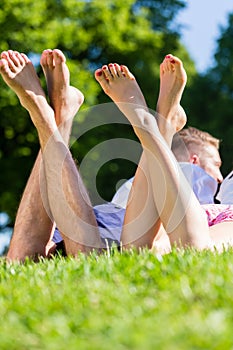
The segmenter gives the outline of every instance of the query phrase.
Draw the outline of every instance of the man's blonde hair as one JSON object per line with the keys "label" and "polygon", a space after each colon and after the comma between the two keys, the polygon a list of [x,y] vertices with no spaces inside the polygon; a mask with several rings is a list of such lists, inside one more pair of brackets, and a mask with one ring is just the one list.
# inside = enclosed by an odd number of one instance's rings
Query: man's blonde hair
{"label": "man's blonde hair", "polygon": [[195,153],[204,152],[206,146],[210,145],[214,146],[219,151],[220,140],[216,138],[207,132],[198,129],[194,127],[189,127],[182,130],[174,136],[172,144],[172,150],[176,157],[178,161],[182,162],[183,161],[189,161],[189,156]]}

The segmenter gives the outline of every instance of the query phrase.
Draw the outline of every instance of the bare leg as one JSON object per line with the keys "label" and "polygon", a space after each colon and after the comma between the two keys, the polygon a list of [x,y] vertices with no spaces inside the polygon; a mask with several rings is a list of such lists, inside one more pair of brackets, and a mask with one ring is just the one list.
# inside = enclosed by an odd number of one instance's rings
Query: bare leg
{"label": "bare leg", "polygon": [[[170,148],[172,143],[173,134],[183,128],[187,119],[184,111],[180,104],[183,92],[187,79],[187,75],[180,60],[172,55],[167,55],[164,59],[160,66],[160,86],[159,97],[157,102],[156,113],[157,111],[156,117],[159,130]],[[169,239],[163,226],[161,226],[159,234],[155,236],[153,243],[153,249],[159,253],[168,253],[170,249]],[[179,70],[174,68],[175,64],[179,66]],[[151,187],[148,191],[153,191]]]}
{"label": "bare leg", "polygon": [[[169,236],[172,243],[193,246],[199,248],[206,248],[210,243],[209,231],[205,214],[193,193],[187,183],[173,155],[164,139],[161,135],[154,117],[148,113],[146,105],[135,79],[126,67],[119,68],[116,64],[115,66],[96,71],[96,77],[103,89],[113,100],[127,117],[133,126],[145,152],[153,191],[153,198],[161,220]],[[183,68],[180,64],[179,60],[176,60],[174,66],[175,75],[179,77]],[[170,101],[174,100],[177,108],[179,100],[177,94]],[[170,114],[166,111],[164,113],[160,102],[161,111],[166,117]],[[178,127],[171,131],[168,136],[172,137]],[[173,84],[177,85],[177,78]],[[158,179],[162,180],[158,185]],[[124,227],[122,239],[124,239]],[[170,120],[174,126],[173,119]],[[185,84],[183,81],[182,90]],[[156,179],[153,178],[156,173]],[[177,124],[179,122],[175,119]],[[170,90],[174,91],[174,88]]]}
{"label": "bare leg", "polygon": [[[54,110],[56,122],[59,127],[59,131],[67,145],[68,143],[73,120],[73,119],[79,108],[83,102],[84,98],[83,94],[77,89],[71,86],[70,85],[70,76],[64,54],[60,50],[57,49],[53,50],[46,50],[42,53],[41,60],[41,64],[46,78],[49,98],[50,99],[50,103]],[[77,242],[75,242],[68,236],[61,231],[62,236],[63,236],[67,253],[73,254],[77,249]],[[85,190],[82,183],[82,190],[85,194]],[[95,225],[95,220],[93,217],[92,219]],[[88,207],[90,204],[88,200]]]}
{"label": "bare leg", "polygon": [[218,251],[223,251],[221,250],[226,249],[233,246],[233,221],[228,221],[230,222],[223,222],[216,225],[211,226],[210,229],[210,234],[213,241],[214,246],[216,247]]}
{"label": "bare leg", "polygon": [[[46,182],[44,176],[43,161],[42,163],[41,153],[40,151],[24,192],[17,215],[13,236],[8,254],[8,259],[17,259],[22,260],[27,256],[31,256],[40,255],[47,256],[54,245],[51,240],[53,232],[53,219],[50,211],[47,193]],[[47,81],[48,91],[51,104],[55,111],[55,118],[57,125],[60,125],[60,131],[64,140],[68,143],[70,133],[72,124],[73,118],[82,103],[84,98],[82,93],[77,89],[69,85],[69,73],[68,68],[65,63],[65,56],[58,50],[45,50],[41,57],[41,62]],[[7,55],[5,52],[2,56]],[[30,245],[29,249],[26,248]]]}
{"label": "bare leg", "polygon": [[[136,172],[129,197],[125,219],[124,229],[121,237],[124,248],[133,246],[138,247],[147,246],[151,247],[156,233],[160,230],[161,224],[153,199],[153,193],[149,190],[151,187],[151,181],[148,175],[149,169],[148,171],[147,161],[145,156],[145,152],[143,152],[139,165]],[[115,68],[119,71],[120,67],[117,65],[104,66],[102,69],[96,71],[95,75],[96,79],[101,85],[106,94],[108,95],[112,93],[110,84],[113,82],[113,78],[111,70],[115,76]],[[119,84],[118,92],[122,95],[114,94],[115,101],[121,101],[130,91],[127,83],[131,84],[134,86],[136,82],[133,76],[129,76],[125,85],[125,87],[122,87],[122,80],[115,80],[114,83]],[[139,99],[143,101],[144,105],[147,106],[138,86],[136,93],[139,94]],[[135,96],[133,90],[133,95],[129,94],[128,99],[134,103]],[[109,79],[110,85],[105,81]]]}
{"label": "bare leg", "polygon": [[70,74],[68,68],[66,64],[66,60],[64,55],[61,51],[57,49],[53,50],[47,50],[43,51],[40,62],[46,79],[48,92],[50,103],[55,113],[55,117],[56,123],[59,127],[59,130],[64,140],[68,145],[73,119],[84,100],[84,97],[81,91],[74,87],[70,85]]}
{"label": "bare leg", "polygon": [[[44,204],[41,198],[41,190],[46,193],[46,183],[41,171],[41,179],[39,179],[39,174],[41,166],[41,151],[38,156],[29,178],[19,206],[15,222],[13,235],[11,240],[7,257],[10,260],[24,260],[26,256],[35,258],[39,255],[42,256],[46,256],[49,254],[51,246],[46,246],[53,232],[53,221],[51,220],[51,216],[44,208]],[[5,71],[12,77],[20,72],[21,66],[26,58],[23,57],[16,52],[9,51],[1,53],[0,71],[4,78],[6,74]],[[34,69],[28,60],[28,73],[33,72]],[[9,72],[8,62],[12,62]],[[47,209],[49,212],[49,207],[47,202]]]}
{"label": "bare leg", "polygon": [[[27,255],[33,257],[39,255],[46,256],[51,252],[53,245],[51,241],[53,230],[53,219],[51,214],[47,197],[47,193],[46,182],[44,176],[43,164],[41,156],[41,151],[38,156],[25,189],[18,211],[15,224],[13,236],[10,245],[9,251],[7,256],[10,260],[15,259],[24,260]],[[69,86],[69,72],[62,53],[62,63],[54,59],[54,54],[61,53],[56,50],[47,50],[42,53],[41,63],[47,79],[49,97],[53,107],[55,107],[55,117],[57,125],[61,125],[60,130],[62,135],[66,142],[68,142],[72,122],[73,118],[83,101],[83,96],[81,92],[73,87]],[[1,57],[3,58],[11,55],[11,51],[2,54]],[[13,61],[16,58],[12,56]]]}
{"label": "bare leg", "polygon": [[53,245],[47,245],[53,233],[53,221],[52,221],[44,208],[44,203],[42,202],[40,190],[46,191],[46,184],[45,179],[41,177],[41,182],[38,175],[39,175],[41,167],[41,153],[39,154],[36,161],[29,178],[25,189],[18,209],[14,227],[13,235],[10,244],[7,256],[7,260],[16,260],[23,261],[28,256],[37,259],[37,256],[46,256],[53,251]]}
{"label": "bare leg", "polygon": [[182,129],[186,123],[187,118],[185,113],[183,109],[180,104],[181,99],[183,91],[186,85],[187,77],[185,70],[181,61],[176,57],[172,55],[167,55],[163,61],[160,66],[160,88],[156,111],[157,113],[156,117],[159,130],[169,146],[171,148],[172,139],[174,134]]}
{"label": "bare leg", "polygon": [[[64,208],[68,205],[65,201],[68,196],[72,207],[76,207],[72,200],[80,201],[81,210],[78,213],[82,218],[80,231],[77,230],[80,225],[74,222],[74,216],[72,219],[72,236],[81,243],[76,244],[76,249],[72,252],[75,253],[79,249],[88,250],[85,246],[86,242],[90,247],[97,247],[99,240],[98,232],[95,225],[95,220],[93,215],[94,222],[89,225],[89,237],[87,238],[83,229],[83,222],[92,222],[92,217],[93,213],[84,192],[80,197],[80,187],[77,186],[77,181],[81,184],[81,180],[71,156],[60,134],[57,129],[53,111],[48,105],[43,91],[31,63],[26,56],[22,54],[14,53],[14,59],[8,56],[0,61],[0,67],[2,76],[5,81],[17,94],[22,104],[29,112],[33,122],[37,128],[42,149],[46,172],[46,176],[48,195],[49,200],[55,194],[56,200],[52,199],[51,212],[57,224],[65,226],[68,219],[64,213]],[[57,186],[65,184],[62,191],[57,190]],[[71,184],[76,184],[73,188],[72,195],[69,197],[71,190]],[[51,141],[49,147],[46,147],[49,138]],[[64,162],[64,166],[62,172],[62,181],[61,178],[61,168]],[[55,152],[53,156],[51,150]],[[83,201],[83,196],[87,201]],[[71,228],[68,226],[67,231]]]}
{"label": "bare leg", "polygon": [[[172,55],[167,55],[160,66],[160,91],[157,106],[157,113],[156,117],[159,130],[169,146],[170,148],[171,145],[173,134],[183,128],[186,122],[186,116],[184,111],[180,104],[180,100],[186,83],[187,77],[181,61]],[[126,214],[126,222],[130,222],[134,218],[137,211],[142,212],[143,206],[145,205],[143,213],[147,212],[146,217],[158,218],[154,225],[150,229],[143,237],[147,246],[151,247],[153,241],[153,246],[160,253],[162,248],[162,252],[168,252],[170,249],[170,245],[169,240],[159,218],[158,212],[153,199],[151,199],[153,191],[147,163],[146,151],[144,151],[135,176],[135,180],[132,187],[133,189],[131,193],[133,197],[129,203]],[[126,226],[124,230],[124,236],[129,237],[128,231],[132,232],[131,228]],[[139,241],[134,241],[134,245],[142,245],[142,239]],[[174,64],[179,65],[180,69],[175,71]],[[153,179],[157,181],[159,186],[159,181],[155,173]],[[145,223],[149,221],[146,219]],[[143,200],[143,195],[145,196]]]}
{"label": "bare leg", "polygon": [[[122,238],[125,246],[131,246],[132,244],[137,247],[147,246],[151,247],[152,245],[156,246],[157,251],[161,251],[159,241],[163,240],[163,246],[162,251],[170,251],[170,245],[169,240],[163,227],[156,207],[154,202],[153,195],[152,185],[149,173],[146,156],[146,152],[144,150],[136,172],[130,195],[125,218],[125,223],[134,222],[135,226],[132,229],[132,225],[125,225]],[[158,112],[162,114],[157,115],[159,129],[169,145],[171,145],[172,137],[174,129],[178,130],[183,127],[186,121],[186,116],[180,104],[180,99],[187,79],[185,71],[182,67],[179,77],[177,77],[171,64],[170,61],[174,60],[173,55],[168,55],[164,60],[160,66],[160,92],[157,107]],[[102,74],[102,70],[98,70],[96,74],[97,81]],[[109,85],[103,87],[108,95]],[[103,71],[108,74],[108,67],[105,66]],[[143,216],[144,220],[140,219],[140,212]],[[140,98],[144,101],[142,94],[140,94]],[[154,180],[158,178],[154,175]],[[139,220],[134,220],[137,216]],[[134,234],[138,231],[138,235]],[[131,99],[134,98],[132,94]],[[166,246],[164,250],[165,243]]]}

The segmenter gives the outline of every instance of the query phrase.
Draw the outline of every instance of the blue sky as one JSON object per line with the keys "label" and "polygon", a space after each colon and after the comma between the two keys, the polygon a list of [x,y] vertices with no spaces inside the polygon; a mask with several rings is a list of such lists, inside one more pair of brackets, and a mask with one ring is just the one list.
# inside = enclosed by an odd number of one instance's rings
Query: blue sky
{"label": "blue sky", "polygon": [[233,11],[233,0],[191,0],[187,2],[187,8],[181,12],[177,18],[177,22],[184,25],[182,32],[183,33],[182,40],[196,64],[196,66],[199,72],[203,72],[210,66],[213,61],[213,56],[215,49],[216,40],[219,36],[219,26],[225,26],[227,23],[227,14]]}

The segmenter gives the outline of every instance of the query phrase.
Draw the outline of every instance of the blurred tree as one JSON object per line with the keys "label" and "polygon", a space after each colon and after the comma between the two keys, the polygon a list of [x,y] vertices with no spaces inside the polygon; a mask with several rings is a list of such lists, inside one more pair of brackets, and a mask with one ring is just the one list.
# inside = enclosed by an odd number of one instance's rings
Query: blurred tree
{"label": "blurred tree", "polygon": [[198,127],[211,133],[222,140],[220,149],[223,162],[222,171],[225,176],[233,167],[233,111],[233,43],[232,39],[233,33],[233,14],[229,14],[226,27],[221,27],[219,37],[216,44],[215,61],[213,66],[203,75],[196,76],[191,87],[186,92],[184,101],[184,105],[189,117],[189,124]]}
{"label": "blurred tree", "polygon": [[[165,54],[171,52],[180,56],[185,62],[191,82],[195,72],[194,65],[185,49],[179,42],[179,27],[175,25],[175,18],[178,12],[185,7],[185,0],[154,0],[148,1],[122,0],[108,1],[96,0],[91,1],[61,0],[1,0],[0,23],[1,32],[0,43],[1,51],[11,49],[26,53],[33,60],[44,87],[43,75],[39,65],[39,56],[44,48],[59,48],[65,53],[71,73],[71,83],[81,89],[85,95],[85,103],[83,110],[98,103],[109,102],[108,98],[104,95],[93,77],[94,70],[104,64],[115,61],[128,65],[137,78],[151,108],[155,108],[159,82],[159,65]],[[6,211],[13,220],[19,199],[39,147],[36,132],[26,112],[21,108],[15,95],[0,80],[0,109],[1,113],[0,124],[0,159],[1,169],[0,180],[1,188],[0,195],[1,211]],[[105,124],[82,135],[81,142],[73,144],[72,149],[80,164],[87,151],[100,142],[117,137],[135,139],[130,126]],[[125,161],[117,160],[108,161],[109,165],[102,167],[97,175],[99,191],[105,200],[109,200],[114,192],[114,186],[122,177],[127,178],[134,174],[135,167],[131,163],[126,165]],[[84,114],[80,118],[81,122],[88,117]],[[97,152],[94,157],[98,159],[101,155]]]}

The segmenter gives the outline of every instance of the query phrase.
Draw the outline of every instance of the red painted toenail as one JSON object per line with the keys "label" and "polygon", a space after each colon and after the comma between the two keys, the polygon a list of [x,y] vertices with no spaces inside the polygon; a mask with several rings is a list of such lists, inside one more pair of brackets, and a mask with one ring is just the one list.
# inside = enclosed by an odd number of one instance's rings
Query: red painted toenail
{"label": "red painted toenail", "polygon": [[106,70],[107,68],[107,66],[103,66],[103,69]]}
{"label": "red painted toenail", "polygon": [[174,64],[175,62],[175,60],[173,58],[170,62]]}
{"label": "red painted toenail", "polygon": [[109,67],[113,67],[113,64],[109,64]]}
{"label": "red painted toenail", "polygon": [[102,71],[100,70],[101,71],[97,71],[96,74],[97,76],[101,76],[102,75]]}
{"label": "red painted toenail", "polygon": [[168,58],[171,58],[171,55],[167,55],[164,57]]}

